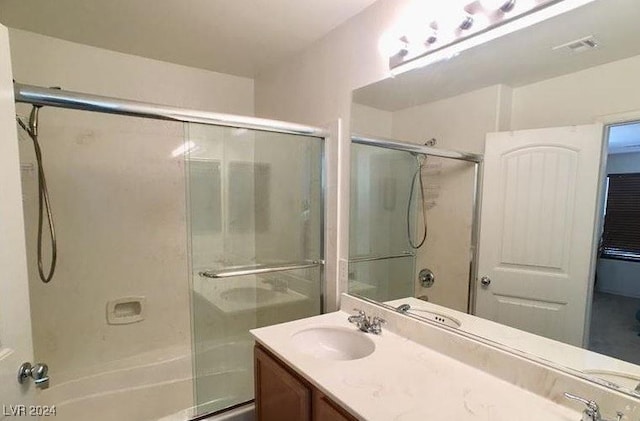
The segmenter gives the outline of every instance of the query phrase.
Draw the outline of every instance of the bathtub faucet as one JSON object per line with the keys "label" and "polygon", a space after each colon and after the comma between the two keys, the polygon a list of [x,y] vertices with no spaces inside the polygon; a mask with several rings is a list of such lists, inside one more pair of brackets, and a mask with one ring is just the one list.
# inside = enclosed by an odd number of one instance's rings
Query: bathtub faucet
{"label": "bathtub faucet", "polygon": [[44,389],[48,388],[49,386],[48,366],[46,364],[38,363],[33,365],[29,362],[25,362],[20,366],[18,374],[18,383],[23,384],[26,379],[30,377],[33,379],[35,384],[37,388]]}

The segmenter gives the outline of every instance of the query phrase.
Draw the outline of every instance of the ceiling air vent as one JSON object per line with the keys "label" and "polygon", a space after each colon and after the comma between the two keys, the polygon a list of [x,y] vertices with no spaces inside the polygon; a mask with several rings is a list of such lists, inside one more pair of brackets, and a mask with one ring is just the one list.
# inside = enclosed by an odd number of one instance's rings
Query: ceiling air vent
{"label": "ceiling air vent", "polygon": [[573,53],[579,53],[597,48],[598,47],[598,43],[593,36],[589,36],[583,38],[572,41],[552,48],[554,50],[568,50]]}

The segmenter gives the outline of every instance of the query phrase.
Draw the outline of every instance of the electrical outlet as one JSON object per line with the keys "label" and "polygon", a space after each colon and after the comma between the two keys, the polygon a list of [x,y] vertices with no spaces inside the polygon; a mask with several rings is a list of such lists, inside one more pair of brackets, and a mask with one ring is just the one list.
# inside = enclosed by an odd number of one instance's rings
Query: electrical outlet
{"label": "electrical outlet", "polygon": [[340,282],[344,282],[344,283],[348,282],[348,269],[349,265],[348,264],[348,260],[344,259],[340,259],[339,262],[339,278]]}

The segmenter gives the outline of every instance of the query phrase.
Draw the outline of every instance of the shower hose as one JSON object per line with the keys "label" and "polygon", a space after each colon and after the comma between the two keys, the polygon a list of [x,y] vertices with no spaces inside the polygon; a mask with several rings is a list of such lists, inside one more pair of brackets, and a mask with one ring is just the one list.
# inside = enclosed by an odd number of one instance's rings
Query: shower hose
{"label": "shower hose", "polygon": [[[39,276],[43,283],[47,283],[51,281],[55,272],[57,257],[57,244],[53,218],[50,201],[43,164],[42,154],[38,139],[38,117],[40,106],[34,105],[30,115],[28,124],[26,124],[17,116],[17,122],[28,135],[32,139],[37,162],[38,180],[38,222],[37,245],[37,255]],[[51,251],[51,263],[48,271],[45,271],[43,261],[43,222],[45,210],[46,211],[50,237]]]}

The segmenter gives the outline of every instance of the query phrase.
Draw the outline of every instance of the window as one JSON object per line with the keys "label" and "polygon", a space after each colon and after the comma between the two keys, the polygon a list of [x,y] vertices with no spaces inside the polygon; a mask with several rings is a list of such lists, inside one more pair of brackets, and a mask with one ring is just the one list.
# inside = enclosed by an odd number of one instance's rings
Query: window
{"label": "window", "polygon": [[627,174],[611,174],[608,178],[608,187],[605,219],[600,251],[601,257],[617,259],[640,261],[640,173],[631,173]]}

